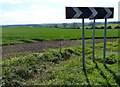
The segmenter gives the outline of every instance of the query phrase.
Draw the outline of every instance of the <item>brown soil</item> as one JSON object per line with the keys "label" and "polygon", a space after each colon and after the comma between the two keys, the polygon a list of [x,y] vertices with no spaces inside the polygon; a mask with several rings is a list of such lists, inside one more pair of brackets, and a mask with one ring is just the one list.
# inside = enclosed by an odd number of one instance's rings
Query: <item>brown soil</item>
{"label": "brown soil", "polygon": [[[62,47],[77,46],[81,46],[81,40],[63,40],[59,41],[59,40],[57,41],[42,41],[31,43],[26,43],[20,44],[10,45],[2,46],[2,58],[3,60],[7,58],[8,59],[15,57],[22,56],[24,56],[30,53],[37,52],[43,52],[47,49],[51,49],[50,48],[54,49]],[[103,42],[103,39],[96,39],[96,43]],[[107,39],[107,41],[117,41],[117,39]],[[92,38],[91,40],[87,40],[86,43],[92,43]]]}

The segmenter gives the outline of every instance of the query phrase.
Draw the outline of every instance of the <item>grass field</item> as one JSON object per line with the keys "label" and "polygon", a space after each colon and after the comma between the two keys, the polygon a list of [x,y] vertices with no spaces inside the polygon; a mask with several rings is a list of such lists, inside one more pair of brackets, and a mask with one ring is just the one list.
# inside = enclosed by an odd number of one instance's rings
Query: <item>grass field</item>
{"label": "grass field", "polygon": [[[59,40],[64,39],[62,40],[69,39],[81,39],[82,35],[82,30],[80,29],[63,29],[53,28],[37,27],[5,27],[7,28],[2,28],[2,45],[13,44],[28,42],[35,42],[41,40]],[[118,30],[120,29],[107,29],[107,37],[113,37],[111,38],[119,37],[118,34]],[[96,38],[102,38],[104,35],[104,30],[102,29],[96,29]],[[88,38],[92,38],[92,29],[85,29],[85,37]]]}
{"label": "grass field", "polygon": [[[22,56],[9,59],[4,59],[1,63],[0,61],[0,66],[2,66],[2,71],[0,71],[2,74],[2,86],[4,87],[19,86],[23,85],[27,86],[40,85],[81,85],[79,86],[87,85],[91,86],[91,87],[96,85],[97,86],[99,85],[105,87],[120,86],[120,76],[119,61],[120,63],[118,52],[120,52],[119,48],[119,44],[117,41],[119,39],[116,40],[116,42],[107,42],[106,48],[106,52],[107,56],[106,57],[106,65],[103,65],[103,43],[96,43],[95,46],[95,62],[92,61],[92,44],[87,43],[86,45],[85,43],[85,66],[83,66],[82,57],[82,50],[81,46],[75,46],[66,48],[54,49],[46,49],[46,51],[41,53],[31,53],[26,55],[28,56]],[[15,44],[27,42],[34,42],[44,40],[57,40],[76,39],[81,39],[82,37],[82,30],[80,29],[61,29],[55,28],[35,27],[5,27],[7,28],[2,28],[2,45]],[[118,32],[120,29],[107,29],[107,37],[110,38],[118,38],[119,36]],[[96,38],[103,38],[104,36],[104,29],[96,29]],[[85,38],[92,38],[92,34],[93,30],[91,29],[85,29]]]}
{"label": "grass field", "polygon": [[82,57],[82,51],[81,47],[77,46],[78,47],[71,47],[59,49],[50,49],[47,51],[43,53],[33,53],[28,55],[24,57],[12,58],[11,60],[7,59],[1,62],[3,69],[2,73],[3,77],[2,83],[3,87],[6,86],[6,87],[24,85],[28,86],[29,84],[30,86],[37,85],[77,85],[81,86],[85,85],[94,86],[99,86],[106,87],[120,86],[120,77],[119,66],[118,64],[120,60],[119,61],[118,54],[118,43],[116,42],[107,42],[107,51],[106,64],[104,67],[103,62],[103,43],[100,43],[96,44],[95,51],[96,53],[95,58],[95,62],[92,61],[92,53],[91,44],[87,44],[86,46],[85,53],[85,65],[83,68]]}

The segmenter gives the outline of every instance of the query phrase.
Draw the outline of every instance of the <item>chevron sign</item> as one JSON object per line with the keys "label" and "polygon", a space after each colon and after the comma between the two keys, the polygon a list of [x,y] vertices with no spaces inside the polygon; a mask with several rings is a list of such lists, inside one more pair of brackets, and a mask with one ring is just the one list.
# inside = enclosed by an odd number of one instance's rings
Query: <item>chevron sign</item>
{"label": "chevron sign", "polygon": [[102,7],[66,7],[66,19],[76,19],[83,18],[98,19],[113,18],[114,8]]}

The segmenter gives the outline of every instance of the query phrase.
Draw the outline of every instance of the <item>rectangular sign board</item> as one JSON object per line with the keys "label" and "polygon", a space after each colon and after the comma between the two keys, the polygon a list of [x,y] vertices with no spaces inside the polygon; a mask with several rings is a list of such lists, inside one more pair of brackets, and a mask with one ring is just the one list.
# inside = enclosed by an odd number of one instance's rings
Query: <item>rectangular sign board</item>
{"label": "rectangular sign board", "polygon": [[102,19],[109,18],[113,18],[114,10],[114,8],[112,7],[66,7],[66,19],[78,19],[82,18],[97,19]]}

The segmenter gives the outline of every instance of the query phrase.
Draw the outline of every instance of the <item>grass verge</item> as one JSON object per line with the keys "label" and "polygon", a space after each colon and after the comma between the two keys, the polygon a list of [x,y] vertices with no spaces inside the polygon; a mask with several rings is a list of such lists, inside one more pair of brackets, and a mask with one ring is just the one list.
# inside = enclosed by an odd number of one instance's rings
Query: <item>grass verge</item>
{"label": "grass verge", "polygon": [[0,65],[2,65],[2,77],[3,75],[2,81],[2,85],[3,87],[6,86],[10,87],[11,86],[30,85],[87,85],[91,86],[95,85],[110,86],[117,85],[115,86],[120,86],[120,74],[118,71],[118,62],[120,62],[120,60],[118,60],[118,54],[112,52],[118,52],[117,47],[118,49],[118,45],[116,43],[112,42],[111,43],[107,43],[107,47],[110,48],[115,49],[113,50],[107,49],[107,58],[105,67],[102,63],[103,63],[103,58],[102,54],[103,49],[101,46],[102,44],[100,43],[96,45],[96,53],[95,57],[96,61],[94,63],[92,60],[92,52],[91,45],[87,45],[85,51],[85,66],[83,66],[82,59],[81,54],[82,56],[82,51],[81,47],[73,47],[57,49],[56,50],[52,49],[48,50],[47,52],[41,53],[33,53],[28,55],[28,56],[16,58],[13,58],[10,60],[7,59],[1,62]]}

